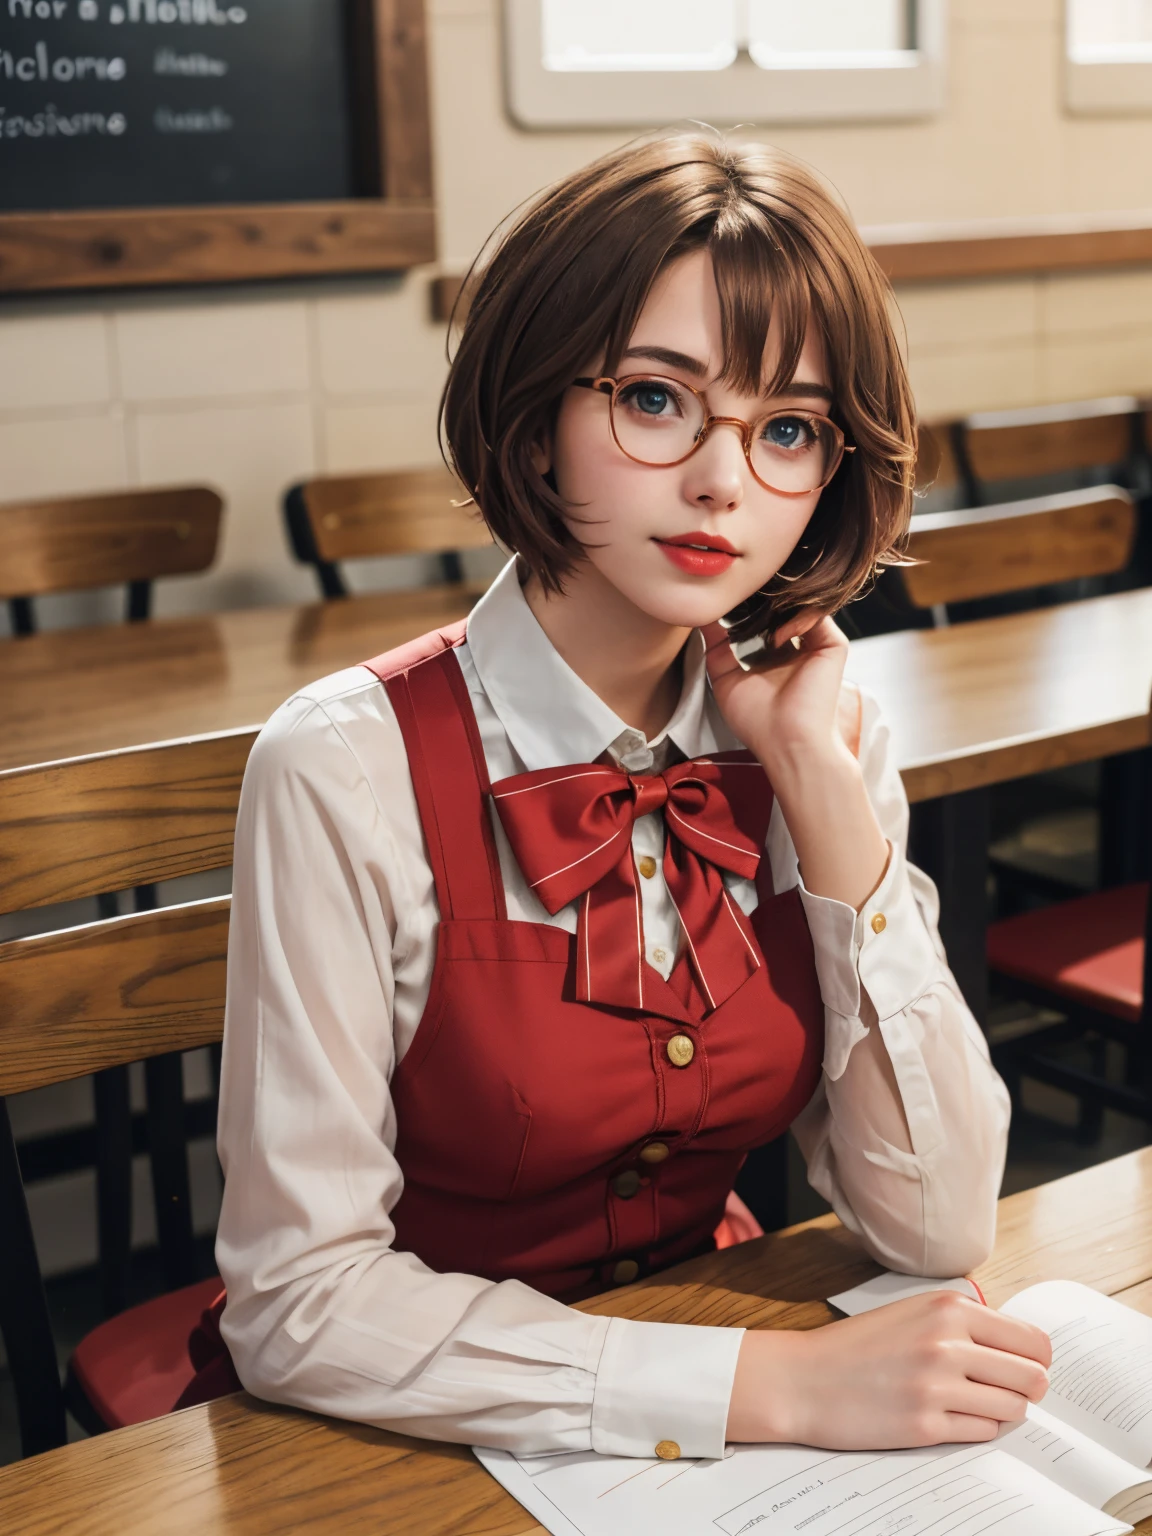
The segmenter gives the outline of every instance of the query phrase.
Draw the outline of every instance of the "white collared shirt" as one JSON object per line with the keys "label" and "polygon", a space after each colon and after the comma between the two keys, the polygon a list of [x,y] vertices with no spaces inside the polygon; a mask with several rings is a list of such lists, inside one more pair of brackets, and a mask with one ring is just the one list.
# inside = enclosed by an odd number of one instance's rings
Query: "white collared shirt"
{"label": "white collared shirt", "polygon": [[[261,1397],[417,1435],[528,1452],[587,1450],[650,1456],[657,1441],[675,1439],[685,1457],[720,1456],[741,1329],[654,1324],[584,1315],[519,1283],[432,1272],[412,1254],[394,1251],[391,1215],[403,1189],[389,1081],[413,1038],[429,992],[439,914],[401,735],[384,688],[363,667],[325,677],[286,702],[260,734],[246,770],[237,827],[218,1147],[227,1178],[216,1253],[230,1295],[222,1327],[242,1382]],[[793,1127],[815,1187],[882,1263],[918,1274],[954,1275],[979,1263],[991,1247],[1008,1124],[1008,1099],[942,955],[933,885],[904,859],[908,807],[875,703],[864,697],[859,754],[865,783],[892,851],[885,879],[861,912],[805,891],[778,805],[766,841],[776,891],[798,886],[811,930],[826,1016],[825,1070],[814,1098]],[[511,563],[472,613],[458,657],[477,717],[491,779],[596,758],[606,750],[630,772],[661,766],[672,745],[687,758],[740,745],[722,720],[706,680],[702,640],[689,642],[681,701],[664,731],[651,742],[622,722],[564,663],[525,604]],[[662,876],[663,819],[650,815],[636,821],[634,851],[654,857],[658,874],[641,882],[646,956],[667,977],[675,960],[680,928]],[[575,903],[551,917],[527,886],[496,824],[509,919],[576,929]],[[899,1103],[853,1047],[878,1027],[895,1073]],[[730,877],[727,885],[746,912],[757,904],[753,883]]]}

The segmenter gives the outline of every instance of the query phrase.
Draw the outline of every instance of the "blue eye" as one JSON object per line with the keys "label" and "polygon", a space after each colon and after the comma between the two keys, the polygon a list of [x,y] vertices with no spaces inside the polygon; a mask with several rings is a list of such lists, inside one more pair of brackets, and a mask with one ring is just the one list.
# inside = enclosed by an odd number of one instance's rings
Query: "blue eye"
{"label": "blue eye", "polygon": [[662,414],[668,406],[670,398],[668,391],[652,384],[638,387],[632,396],[631,402],[643,413],[653,415]]}
{"label": "blue eye", "polygon": [[799,417],[789,416],[773,417],[765,426],[763,438],[770,446],[785,449],[794,449],[801,446],[806,446],[811,439],[811,430],[808,423]]}

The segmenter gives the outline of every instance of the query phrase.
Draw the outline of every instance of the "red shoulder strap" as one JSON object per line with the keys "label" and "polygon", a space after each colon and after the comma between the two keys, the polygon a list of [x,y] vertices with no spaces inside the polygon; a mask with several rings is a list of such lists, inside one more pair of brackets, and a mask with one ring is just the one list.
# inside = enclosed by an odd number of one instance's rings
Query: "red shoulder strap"
{"label": "red shoulder strap", "polygon": [[381,680],[389,695],[403,736],[442,919],[506,919],[506,903],[489,807],[490,783],[475,715],[461,669],[452,651],[465,641],[465,623],[461,622],[425,636],[363,664]]}

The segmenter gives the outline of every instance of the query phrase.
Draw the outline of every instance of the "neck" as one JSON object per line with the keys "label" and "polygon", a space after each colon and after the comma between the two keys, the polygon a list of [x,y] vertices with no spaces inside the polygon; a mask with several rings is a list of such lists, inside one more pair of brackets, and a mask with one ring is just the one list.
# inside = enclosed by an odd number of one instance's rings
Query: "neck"
{"label": "neck", "polygon": [[682,651],[691,629],[668,625],[639,610],[585,560],[565,581],[564,594],[546,594],[535,578],[530,577],[523,591],[529,607],[557,652],[588,687],[626,724],[652,739],[667,725],[679,700],[682,684]]}

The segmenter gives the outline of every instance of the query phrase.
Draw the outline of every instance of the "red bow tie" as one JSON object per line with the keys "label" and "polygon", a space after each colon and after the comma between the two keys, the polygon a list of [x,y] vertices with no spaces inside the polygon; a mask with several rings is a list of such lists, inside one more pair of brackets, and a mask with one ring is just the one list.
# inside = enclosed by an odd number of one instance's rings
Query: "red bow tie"
{"label": "red bow tie", "polygon": [[644,961],[640,895],[632,847],[635,818],[663,809],[665,821],[664,875],[686,936],[688,955],[710,1010],[720,1006],[762,963],[747,920],[725,890],[720,869],[752,879],[760,860],[772,805],[772,792],[759,762],[749,752],[731,752],[683,762],[653,776],[634,776],[612,766],[577,764],[516,775],[496,782],[491,791],[521,872],[551,914],[581,895],[577,929],[577,996],[582,1001],[643,1010],[651,999],[654,975]]}

